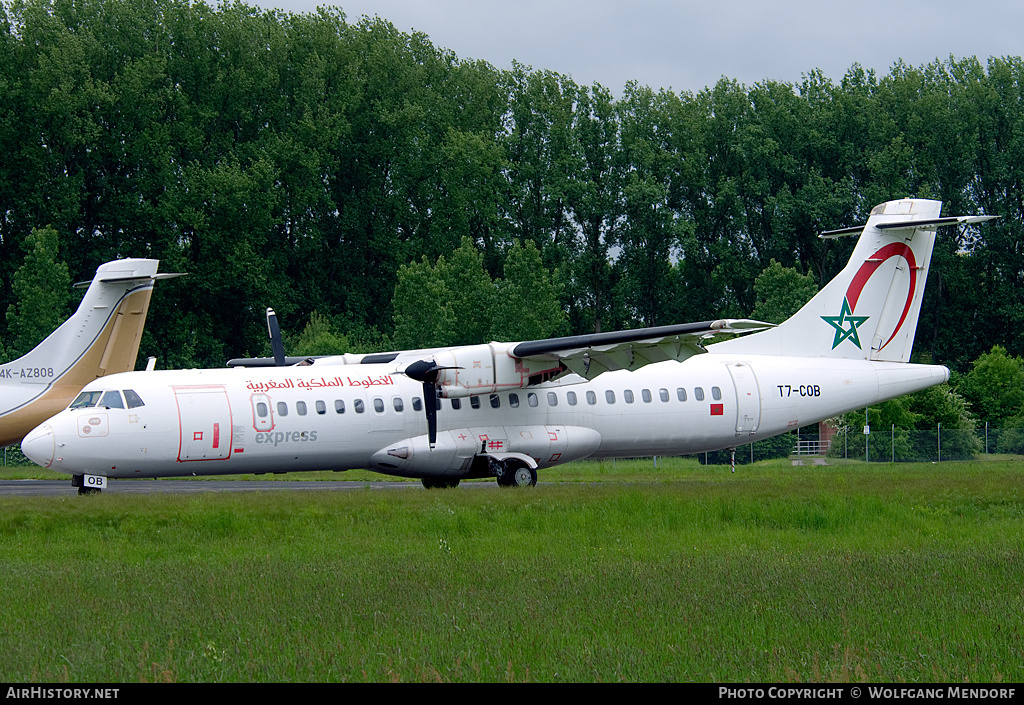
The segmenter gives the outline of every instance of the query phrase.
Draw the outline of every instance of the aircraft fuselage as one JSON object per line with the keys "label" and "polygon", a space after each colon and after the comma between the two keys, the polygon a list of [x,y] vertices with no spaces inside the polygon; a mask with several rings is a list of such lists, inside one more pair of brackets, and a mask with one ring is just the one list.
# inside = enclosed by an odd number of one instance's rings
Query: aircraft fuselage
{"label": "aircraft fuselage", "polygon": [[946,367],[870,361],[715,354],[713,345],[709,354],[646,366],[638,370],[606,373],[589,382],[572,378],[502,393],[441,400],[436,447],[427,444],[422,385],[387,367],[374,365],[135,372],[108,376],[87,386],[84,391],[119,391],[123,409],[102,404],[64,410],[30,435],[22,447],[37,463],[71,474],[94,474],[114,478],[228,474],[364,468],[393,475],[426,478],[482,477],[479,459],[484,454],[516,453],[531,457],[539,469],[577,459],[696,453],[746,444],[947,380]]}

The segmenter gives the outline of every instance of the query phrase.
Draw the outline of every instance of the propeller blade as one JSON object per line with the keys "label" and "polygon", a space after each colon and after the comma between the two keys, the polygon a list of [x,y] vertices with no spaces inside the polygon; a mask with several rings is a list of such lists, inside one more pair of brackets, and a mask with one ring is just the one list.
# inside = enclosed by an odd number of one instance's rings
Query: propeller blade
{"label": "propeller blade", "polygon": [[440,371],[448,369],[462,369],[457,367],[439,366],[434,360],[419,360],[408,365],[403,373],[410,378],[423,383],[424,404],[428,428],[428,436],[429,446],[432,450],[436,445],[437,424],[437,408],[441,390],[437,382]]}
{"label": "propeller blade", "polygon": [[272,350],[276,366],[283,366],[286,364],[284,350],[279,326],[275,312],[272,308],[267,308],[266,312],[268,328]]}
{"label": "propeller blade", "polygon": [[423,385],[424,402],[428,429],[428,437],[429,447],[432,451],[436,445],[437,425],[437,406],[438,390],[437,386],[424,380]]}

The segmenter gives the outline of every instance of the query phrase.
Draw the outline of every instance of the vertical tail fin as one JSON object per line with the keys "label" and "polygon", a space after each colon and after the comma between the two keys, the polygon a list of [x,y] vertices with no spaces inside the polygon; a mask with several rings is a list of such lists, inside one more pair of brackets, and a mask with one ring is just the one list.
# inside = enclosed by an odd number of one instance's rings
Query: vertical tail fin
{"label": "vertical tail fin", "polygon": [[29,353],[0,367],[0,446],[17,441],[34,426],[64,408],[85,384],[101,376],[133,370],[155,280],[178,275],[172,274],[157,275],[158,260],[142,259],[126,259],[106,263],[100,266],[76,312]]}
{"label": "vertical tail fin", "polygon": [[715,351],[906,362],[910,359],[937,227],[964,222],[980,222],[996,216],[970,216],[940,217],[941,201],[906,199],[883,203],[873,209],[865,226],[823,233],[822,238],[860,233],[860,238],[846,267],[792,317],[773,329],[715,345]]}

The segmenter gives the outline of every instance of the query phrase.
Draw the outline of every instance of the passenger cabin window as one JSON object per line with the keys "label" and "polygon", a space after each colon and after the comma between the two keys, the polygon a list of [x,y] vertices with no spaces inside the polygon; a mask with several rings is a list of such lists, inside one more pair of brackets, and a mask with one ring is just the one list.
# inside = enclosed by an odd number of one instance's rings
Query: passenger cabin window
{"label": "passenger cabin window", "polygon": [[610,390],[606,390],[605,394],[607,403],[610,404],[615,404],[615,396],[614,391]]}
{"label": "passenger cabin window", "polygon": [[490,403],[491,407],[496,409],[500,408],[500,397],[496,394],[490,394]]}
{"label": "passenger cabin window", "polygon": [[422,404],[422,400],[418,397],[413,397],[412,402],[412,406],[413,410],[417,412],[422,411],[423,407]]}
{"label": "passenger cabin window", "polygon": [[643,389],[641,393],[642,398],[643,402],[648,403],[652,402],[652,395],[649,389]]}
{"label": "passenger cabin window", "polygon": [[687,394],[684,388],[677,388],[677,395],[679,402],[683,402],[687,401]]}
{"label": "passenger cabin window", "polygon": [[705,396],[702,388],[697,386],[694,390],[694,396],[696,401],[703,401]]}
{"label": "passenger cabin window", "polygon": [[664,388],[659,390],[660,400],[663,402],[668,402],[670,398],[668,390]]}
{"label": "passenger cabin window", "polygon": [[320,415],[326,414],[326,406],[325,402],[318,400],[315,404],[316,413]]}
{"label": "passenger cabin window", "polygon": [[362,399],[356,399],[353,403],[355,413],[362,414],[365,410],[365,405]]}
{"label": "passenger cabin window", "polygon": [[570,406],[575,406],[577,403],[577,396],[575,392],[569,391],[567,394],[567,401]]}
{"label": "passenger cabin window", "polygon": [[286,402],[277,402],[277,410],[278,414],[282,417],[287,416],[288,412],[288,408]]}
{"label": "passenger cabin window", "polygon": [[719,387],[713,385],[712,390],[712,398],[716,401],[721,400],[721,391]]}
{"label": "passenger cabin window", "polygon": [[554,407],[558,405],[558,399],[556,393],[552,392],[548,392],[547,397],[548,402],[549,406]]}
{"label": "passenger cabin window", "polygon": [[527,400],[530,407],[538,407],[538,399],[535,393],[530,392],[527,396]]}
{"label": "passenger cabin window", "polygon": [[258,402],[256,407],[257,415],[261,418],[267,418],[269,411],[267,404],[263,402]]}
{"label": "passenger cabin window", "polygon": [[401,398],[397,396],[393,398],[393,406],[395,411],[400,413],[404,411],[404,403]]}
{"label": "passenger cabin window", "polygon": [[597,402],[597,397],[595,391],[586,391],[586,397],[588,405],[595,405]]}
{"label": "passenger cabin window", "polygon": [[450,400],[451,404],[453,410],[457,410],[461,409],[461,399],[457,398],[454,398]]}
{"label": "passenger cabin window", "polygon": [[373,403],[374,409],[377,413],[383,413],[385,410],[384,400],[378,397],[373,399]]}
{"label": "passenger cabin window", "polygon": [[306,403],[302,401],[297,401],[296,405],[297,414],[305,416],[307,412],[307,408]]}
{"label": "passenger cabin window", "polygon": [[634,396],[632,391],[627,389],[623,392],[624,399],[627,404],[632,404],[634,401]]}
{"label": "passenger cabin window", "polygon": [[145,405],[141,398],[137,393],[132,390],[123,390],[124,395],[127,406],[128,409],[140,407]]}
{"label": "passenger cabin window", "polygon": [[335,400],[334,407],[335,405],[335,410],[337,414],[343,414],[345,411],[345,405],[343,400]]}
{"label": "passenger cabin window", "polygon": [[476,410],[480,408],[480,400],[478,396],[470,396],[470,404],[472,409]]}
{"label": "passenger cabin window", "polygon": [[513,393],[509,395],[509,406],[513,408],[518,408],[519,404],[519,398],[517,394]]}

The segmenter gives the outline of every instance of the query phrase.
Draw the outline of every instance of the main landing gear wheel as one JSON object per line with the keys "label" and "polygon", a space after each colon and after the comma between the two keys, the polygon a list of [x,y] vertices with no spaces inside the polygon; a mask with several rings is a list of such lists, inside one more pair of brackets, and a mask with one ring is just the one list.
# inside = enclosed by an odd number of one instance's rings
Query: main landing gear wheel
{"label": "main landing gear wheel", "polygon": [[421,480],[422,485],[427,489],[450,489],[458,487],[460,483],[459,478],[453,479],[423,478]]}
{"label": "main landing gear wheel", "polygon": [[517,463],[510,467],[506,467],[503,473],[497,477],[498,485],[504,487],[531,487],[536,485],[537,481],[537,474],[536,470],[522,463]]}

